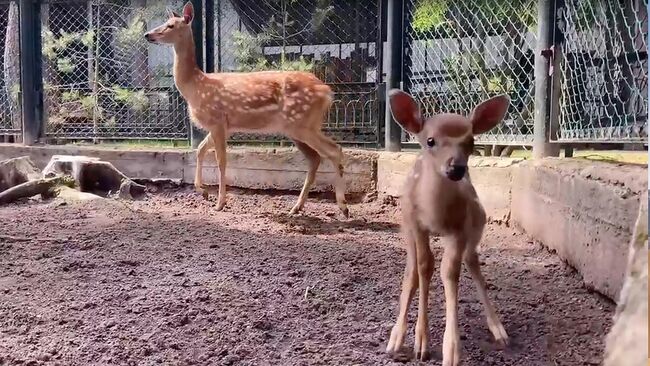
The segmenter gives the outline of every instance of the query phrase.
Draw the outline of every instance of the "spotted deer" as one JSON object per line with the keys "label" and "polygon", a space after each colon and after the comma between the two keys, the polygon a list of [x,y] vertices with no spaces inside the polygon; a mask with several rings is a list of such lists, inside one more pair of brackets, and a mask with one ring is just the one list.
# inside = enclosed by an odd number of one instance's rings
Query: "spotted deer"
{"label": "spotted deer", "polygon": [[219,168],[219,186],[217,210],[222,210],[226,203],[226,140],[231,132],[280,133],[290,138],[307,159],[308,169],[302,190],[290,213],[297,213],[302,209],[318,168],[323,157],[332,161],[336,171],[334,184],[337,204],[344,215],[349,216],[345,196],[345,183],[343,177],[343,155],[341,147],[322,133],[321,127],[333,100],[332,89],[309,72],[287,72],[275,71],[240,73],[203,73],[197,64],[191,27],[194,15],[192,4],[187,2],[181,15],[170,11],[168,21],[145,34],[146,40],[152,43],[171,44],[174,50],[173,74],[176,87],[187,102],[191,119],[197,125],[210,133],[201,143],[197,151],[197,168],[195,182],[197,190],[202,191],[202,177],[201,169],[205,155],[213,147]]}
{"label": "spotted deer", "polygon": [[446,307],[446,323],[443,340],[443,366],[454,366],[460,363],[460,341],[458,325],[458,284],[462,261],[467,266],[475,284],[486,314],[488,327],[498,343],[504,346],[508,341],[508,336],[487,293],[486,282],[481,272],[477,248],[487,221],[485,212],[469,177],[467,163],[473,149],[475,135],[489,131],[503,119],[510,102],[507,96],[494,97],[479,104],[468,117],[456,114],[439,114],[427,119],[423,118],[416,103],[410,95],[400,90],[392,90],[389,94],[390,109],[396,121],[406,130],[415,136],[421,147],[421,151],[405,183],[401,204],[403,218],[402,231],[406,241],[407,260],[399,303],[397,320],[392,329],[386,351],[390,353],[398,352],[403,345],[407,329],[407,313],[412,298],[418,287],[420,291],[414,349],[415,357],[423,361],[429,354],[428,302],[430,281],[434,271],[434,257],[429,245],[430,234],[443,235],[445,242],[440,271],[443,284]]}

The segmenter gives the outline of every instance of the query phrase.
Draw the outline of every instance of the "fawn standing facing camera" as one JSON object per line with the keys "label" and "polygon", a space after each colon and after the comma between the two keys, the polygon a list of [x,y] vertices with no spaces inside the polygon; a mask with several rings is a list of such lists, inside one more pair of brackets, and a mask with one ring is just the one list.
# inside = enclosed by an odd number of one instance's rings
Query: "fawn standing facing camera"
{"label": "fawn standing facing camera", "polygon": [[474,135],[489,131],[503,119],[510,102],[508,96],[498,96],[480,103],[468,117],[456,114],[440,114],[425,120],[412,97],[401,90],[392,90],[389,95],[391,111],[396,121],[406,130],[416,136],[422,150],[405,184],[401,202],[403,217],[402,230],[406,240],[407,260],[399,303],[399,313],[395,324],[392,329],[386,352],[391,353],[399,351],[403,344],[406,332],[408,307],[416,289],[420,289],[414,348],[416,359],[426,359],[429,354],[428,298],[430,281],[434,270],[434,258],[429,245],[429,235],[435,233],[446,237],[440,271],[444,289],[446,312],[446,322],[442,349],[444,366],[454,366],[460,363],[460,338],[458,326],[458,284],[462,261],[466,264],[476,285],[479,297],[485,309],[488,327],[498,343],[505,345],[508,341],[508,336],[487,294],[486,283],[480,269],[477,248],[487,221],[485,212],[471,183],[467,169],[468,159],[473,150]]}

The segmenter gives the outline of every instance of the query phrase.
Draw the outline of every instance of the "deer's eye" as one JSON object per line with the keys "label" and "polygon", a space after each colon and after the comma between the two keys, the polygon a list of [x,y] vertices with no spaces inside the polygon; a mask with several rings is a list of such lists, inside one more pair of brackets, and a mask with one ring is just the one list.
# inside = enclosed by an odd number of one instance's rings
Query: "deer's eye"
{"label": "deer's eye", "polygon": [[174,27],[174,25],[172,24],[170,24],[168,25],[167,26],[168,29],[173,29]]}
{"label": "deer's eye", "polygon": [[435,145],[435,140],[433,138],[429,138],[428,137],[427,142],[428,147],[434,147]]}

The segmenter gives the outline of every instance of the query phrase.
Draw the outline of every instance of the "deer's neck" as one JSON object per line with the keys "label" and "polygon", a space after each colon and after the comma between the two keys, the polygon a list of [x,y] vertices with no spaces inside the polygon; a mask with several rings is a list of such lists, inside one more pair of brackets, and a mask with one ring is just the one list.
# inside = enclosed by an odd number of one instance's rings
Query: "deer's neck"
{"label": "deer's neck", "polygon": [[174,67],[173,69],[174,79],[176,86],[184,97],[190,97],[191,91],[196,89],[194,84],[198,81],[199,77],[202,73],[198,66],[194,46],[191,36],[189,40],[174,45]]}

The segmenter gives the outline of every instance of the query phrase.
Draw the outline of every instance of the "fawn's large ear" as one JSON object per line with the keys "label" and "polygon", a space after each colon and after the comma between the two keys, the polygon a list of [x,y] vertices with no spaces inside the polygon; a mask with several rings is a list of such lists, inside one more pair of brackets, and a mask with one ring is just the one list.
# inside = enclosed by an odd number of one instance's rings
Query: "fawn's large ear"
{"label": "fawn's large ear", "polygon": [[390,109],[393,117],[404,129],[413,134],[417,134],[422,130],[423,122],[419,108],[413,98],[407,93],[398,89],[392,89],[389,93],[389,99]]}
{"label": "fawn's large ear", "polygon": [[194,11],[192,3],[189,1],[184,5],[183,10],[183,14],[184,22],[189,25],[192,21],[194,16]]}
{"label": "fawn's large ear", "polygon": [[504,118],[510,103],[510,98],[506,95],[500,95],[484,101],[476,107],[471,114],[470,119],[473,126],[473,134],[475,135],[487,132],[500,123]]}

